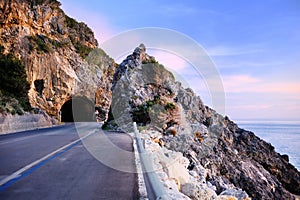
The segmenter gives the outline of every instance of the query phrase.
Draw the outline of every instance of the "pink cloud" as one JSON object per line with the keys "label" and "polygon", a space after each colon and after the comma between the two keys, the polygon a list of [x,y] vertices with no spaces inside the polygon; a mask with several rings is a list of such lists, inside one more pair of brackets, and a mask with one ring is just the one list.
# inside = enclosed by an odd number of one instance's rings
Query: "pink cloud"
{"label": "pink cloud", "polygon": [[295,81],[278,82],[275,80],[266,80],[260,79],[247,75],[235,75],[231,76],[225,76],[223,77],[223,81],[224,87],[226,92],[233,92],[237,93],[242,92],[255,92],[274,93],[298,93],[300,96],[300,83]]}
{"label": "pink cloud", "polygon": [[151,50],[147,50],[149,54],[155,57],[158,62],[162,64],[166,67],[172,70],[177,72],[185,68],[189,65],[185,60],[175,54],[174,54],[170,52],[159,50],[153,49],[149,49]]}

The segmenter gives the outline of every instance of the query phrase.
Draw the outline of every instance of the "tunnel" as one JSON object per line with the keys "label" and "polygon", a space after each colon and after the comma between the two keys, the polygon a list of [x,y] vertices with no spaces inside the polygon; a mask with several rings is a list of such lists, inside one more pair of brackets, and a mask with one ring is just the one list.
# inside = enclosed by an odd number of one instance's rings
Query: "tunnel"
{"label": "tunnel", "polygon": [[95,121],[95,111],[94,104],[86,97],[72,97],[64,103],[60,110],[61,118],[61,122],[88,122]]}

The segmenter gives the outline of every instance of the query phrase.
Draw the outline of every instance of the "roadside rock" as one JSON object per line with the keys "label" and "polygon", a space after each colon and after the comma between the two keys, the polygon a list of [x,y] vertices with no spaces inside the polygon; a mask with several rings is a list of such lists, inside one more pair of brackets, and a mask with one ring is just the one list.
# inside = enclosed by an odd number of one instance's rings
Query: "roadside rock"
{"label": "roadside rock", "polygon": [[[196,96],[192,90],[182,88],[181,84],[176,82],[171,74],[152,57],[146,54],[144,45],[140,45],[136,50],[123,61],[114,76],[113,87],[113,100],[111,105],[114,122],[125,131],[130,129],[130,124],[134,121],[141,127],[148,130],[157,130],[159,134],[151,138],[156,141],[156,148],[166,149],[176,152],[181,152],[184,157],[188,159],[189,163],[180,166],[176,159],[173,162],[175,168],[182,169],[182,177],[174,174],[179,173],[166,164],[169,158],[165,155],[157,158],[165,170],[166,175],[173,178],[182,192],[195,199],[212,198],[227,199],[294,199],[294,194],[300,194],[300,175],[296,168],[289,163],[285,157],[275,152],[273,146],[260,139],[251,132],[241,129],[226,116],[222,116],[212,109],[203,105],[201,98]],[[187,182],[186,169],[191,177]]]}
{"label": "roadside rock", "polygon": [[216,199],[217,195],[216,195],[215,191],[214,191],[206,186],[207,185],[201,184],[187,183],[182,186],[182,193],[183,193],[191,198],[191,199],[196,200],[200,199],[207,200]]}

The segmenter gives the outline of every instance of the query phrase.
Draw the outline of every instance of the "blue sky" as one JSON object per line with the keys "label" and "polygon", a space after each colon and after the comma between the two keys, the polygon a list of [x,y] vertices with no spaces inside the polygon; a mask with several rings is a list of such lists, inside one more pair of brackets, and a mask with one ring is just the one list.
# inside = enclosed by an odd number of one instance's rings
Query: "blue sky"
{"label": "blue sky", "polygon": [[[227,0],[206,1],[198,0],[189,1],[169,0],[160,1],[156,0],[124,1],[115,1],[93,0],[89,1],[73,0],[61,0],[63,10],[70,16],[89,25],[93,29],[100,44],[115,35],[131,29],[147,27],[158,27],[171,29],[185,34],[193,39],[201,45],[212,59],[222,79],[226,96],[226,115],[233,119],[300,119],[300,19],[300,0],[269,0],[261,1],[257,0],[249,1]],[[195,77],[189,69],[188,64],[183,60],[173,55],[166,55],[161,52],[152,52],[157,59],[174,71],[182,75],[187,84],[201,96],[205,104],[211,105],[211,100],[205,84],[193,85]]]}

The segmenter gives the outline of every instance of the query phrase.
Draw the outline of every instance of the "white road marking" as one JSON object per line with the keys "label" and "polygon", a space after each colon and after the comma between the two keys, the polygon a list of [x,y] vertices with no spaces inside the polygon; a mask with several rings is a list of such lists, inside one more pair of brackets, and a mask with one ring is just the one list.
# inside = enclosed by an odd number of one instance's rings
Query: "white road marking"
{"label": "white road marking", "polygon": [[12,174],[8,176],[2,180],[0,182],[0,186],[4,185],[5,184],[11,180],[18,177],[19,176],[24,172],[28,170],[34,166],[47,159],[61,151],[78,142],[79,141],[84,139],[95,133],[96,133],[96,129],[85,136],[74,141],[56,150],[41,158],[33,162],[22,168],[18,170]]}

